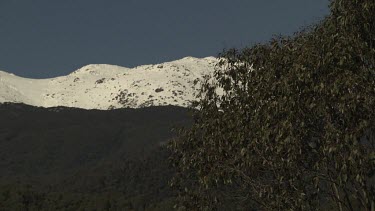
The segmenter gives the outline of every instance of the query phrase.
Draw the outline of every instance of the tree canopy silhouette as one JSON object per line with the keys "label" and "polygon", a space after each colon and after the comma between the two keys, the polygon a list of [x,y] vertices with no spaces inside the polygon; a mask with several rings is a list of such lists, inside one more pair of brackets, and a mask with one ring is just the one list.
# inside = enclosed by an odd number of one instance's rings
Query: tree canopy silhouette
{"label": "tree canopy silhouette", "polygon": [[170,159],[179,172],[170,183],[180,191],[180,202],[177,206],[181,208],[218,209],[228,205],[232,209],[248,209],[256,207],[268,210],[318,210],[324,208],[335,208],[339,210],[375,210],[375,137],[375,2],[371,0],[332,0],[330,4],[331,14],[318,23],[287,37],[279,36],[264,44],[258,44],[241,50],[231,49],[223,52],[220,56],[220,62],[212,78],[206,78],[202,83],[199,99],[195,104],[194,124],[191,128],[181,130],[178,138],[170,142],[169,147],[173,154]]}

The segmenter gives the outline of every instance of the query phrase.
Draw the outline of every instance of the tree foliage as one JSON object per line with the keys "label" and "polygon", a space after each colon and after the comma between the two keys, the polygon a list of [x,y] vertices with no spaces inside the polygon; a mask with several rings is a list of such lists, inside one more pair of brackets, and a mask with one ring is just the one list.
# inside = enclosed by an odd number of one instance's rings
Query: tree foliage
{"label": "tree foliage", "polygon": [[212,78],[208,78],[202,83],[199,101],[194,105],[196,109],[193,127],[181,131],[178,138],[170,142],[169,147],[173,154],[170,159],[179,172],[170,184],[180,190],[180,208],[217,209],[230,205],[232,209],[248,209],[256,207],[268,210],[316,210],[333,207],[339,210],[375,210],[375,192],[375,64],[375,2],[371,0],[334,0],[330,2],[331,14],[317,24],[300,31],[289,37],[276,37],[266,44],[260,44],[240,50],[230,49],[220,55],[220,62]]}

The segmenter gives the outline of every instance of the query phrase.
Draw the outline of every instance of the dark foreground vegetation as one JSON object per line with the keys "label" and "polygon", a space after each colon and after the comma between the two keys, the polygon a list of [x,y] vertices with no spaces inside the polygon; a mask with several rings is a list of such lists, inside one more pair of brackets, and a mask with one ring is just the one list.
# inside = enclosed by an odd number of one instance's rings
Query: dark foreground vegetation
{"label": "dark foreground vegetation", "polygon": [[[227,50],[221,55],[222,61],[215,73],[214,80],[208,79],[204,82],[201,91],[202,100],[196,103],[195,119],[192,128],[181,131],[180,137],[168,145],[174,155],[170,158],[179,171],[173,182],[174,188],[180,192],[179,207],[185,210],[197,209],[202,210],[250,210],[257,207],[263,210],[375,210],[375,45],[375,0],[332,0],[330,4],[331,14],[316,25],[307,28],[291,37],[276,37],[266,44],[257,45],[240,50],[234,49]],[[222,89],[225,95],[217,94],[216,89]]]}
{"label": "dark foreground vegetation", "polygon": [[158,107],[139,109],[126,109],[106,111],[74,109],[70,108],[39,108],[18,104],[2,104],[0,108],[0,210],[130,210],[172,210],[176,194],[168,186],[168,182],[172,177],[173,173],[168,163],[168,151],[163,147],[166,141],[175,135],[170,130],[175,126],[182,126],[190,124],[189,110],[176,107]]}

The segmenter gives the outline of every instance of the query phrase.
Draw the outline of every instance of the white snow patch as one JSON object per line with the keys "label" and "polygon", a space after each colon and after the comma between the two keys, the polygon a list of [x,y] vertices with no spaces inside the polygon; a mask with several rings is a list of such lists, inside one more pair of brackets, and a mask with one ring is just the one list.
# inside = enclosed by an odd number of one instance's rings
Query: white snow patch
{"label": "white snow patch", "polygon": [[212,74],[218,61],[215,57],[198,58],[190,57],[186,57],[178,60],[159,64],[148,65],[144,65],[133,68],[128,68],[114,65],[104,64],[92,64],[82,67],[68,75],[54,78],[44,79],[35,79],[23,78],[6,72],[0,71],[0,103],[5,102],[19,102],[35,106],[48,107],[62,106],[104,110],[127,107],[132,108],[137,108],[151,106],[173,105],[187,107],[195,97],[198,87],[194,85],[194,80],[198,79],[202,79],[203,75]]}

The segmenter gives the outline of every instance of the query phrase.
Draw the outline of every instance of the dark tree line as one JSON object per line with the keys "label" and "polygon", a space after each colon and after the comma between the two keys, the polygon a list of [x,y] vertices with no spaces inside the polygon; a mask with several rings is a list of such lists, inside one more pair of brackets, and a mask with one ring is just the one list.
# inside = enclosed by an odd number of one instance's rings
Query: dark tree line
{"label": "dark tree line", "polygon": [[177,107],[153,107],[137,109],[120,109],[105,111],[58,107],[54,108],[41,108],[20,104],[0,104],[0,211],[35,210],[153,210],[172,210],[177,192],[169,188],[168,182],[174,174],[173,169],[169,168],[168,158],[170,154],[163,143],[177,134],[171,132],[172,127],[178,125],[188,125],[192,118],[188,115],[189,110]]}
{"label": "dark tree line", "polygon": [[166,149],[159,149],[152,152],[144,159],[128,159],[122,160],[123,164],[113,167],[106,166],[95,170],[102,174],[108,172],[103,175],[97,175],[93,172],[83,173],[78,174],[77,177],[70,178],[60,184],[54,185],[44,184],[41,182],[38,184],[27,182],[27,179],[21,179],[15,182],[0,180],[0,211],[17,210],[23,211],[56,210],[99,210],[115,211],[120,210],[152,210],[157,211],[172,210],[175,202],[176,193],[170,190],[168,186],[168,181],[171,177],[173,172],[168,167],[168,154]]}

